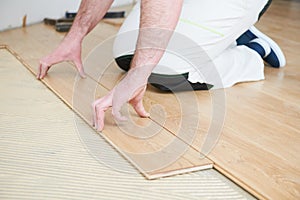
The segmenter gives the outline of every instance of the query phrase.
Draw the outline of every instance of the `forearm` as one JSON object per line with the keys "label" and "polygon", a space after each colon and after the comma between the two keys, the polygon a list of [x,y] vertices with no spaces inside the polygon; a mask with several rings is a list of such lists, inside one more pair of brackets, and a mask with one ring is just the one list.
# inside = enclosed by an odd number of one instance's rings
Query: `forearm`
{"label": "forearm", "polygon": [[82,41],[85,36],[94,28],[103,17],[112,4],[113,0],[82,0],[80,7],[74,21],[72,26],[69,32],[65,38],[65,40],[77,40]]}
{"label": "forearm", "polygon": [[176,26],[181,12],[182,4],[182,0],[141,0],[141,6],[140,27],[138,40],[136,48],[135,55],[132,62],[131,68],[134,68],[142,66],[152,66],[148,68],[148,72],[144,72],[149,76],[152,70],[158,63],[164,53],[170,39]]}

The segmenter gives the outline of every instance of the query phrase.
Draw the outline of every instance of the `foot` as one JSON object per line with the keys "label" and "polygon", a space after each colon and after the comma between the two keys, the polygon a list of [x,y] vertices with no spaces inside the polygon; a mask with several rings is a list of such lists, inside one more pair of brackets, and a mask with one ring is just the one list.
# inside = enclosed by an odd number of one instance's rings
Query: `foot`
{"label": "foot", "polygon": [[240,45],[245,45],[259,53],[266,63],[271,66],[275,68],[277,68],[284,67],[286,63],[285,57],[282,51],[275,41],[274,41],[269,37],[261,32],[253,26],[250,29],[240,36],[237,40],[237,44]]}

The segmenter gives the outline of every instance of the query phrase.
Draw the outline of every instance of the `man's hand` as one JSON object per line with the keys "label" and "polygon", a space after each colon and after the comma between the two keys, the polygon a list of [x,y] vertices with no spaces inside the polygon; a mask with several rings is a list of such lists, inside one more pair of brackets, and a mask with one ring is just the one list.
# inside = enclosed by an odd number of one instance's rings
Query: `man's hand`
{"label": "man's hand", "polygon": [[95,128],[99,131],[102,131],[104,126],[105,111],[109,108],[112,107],[112,114],[114,118],[118,121],[125,121],[128,119],[127,118],[121,115],[120,112],[122,105],[127,102],[131,104],[136,112],[140,117],[149,117],[149,114],[145,109],[143,105],[143,97],[145,93],[146,89],[146,86],[143,86],[136,91],[133,95],[133,96],[128,99],[130,93],[126,92],[120,92],[116,86],[113,90],[112,90],[105,96],[101,98],[96,100],[92,105],[93,111],[93,124]]}
{"label": "man's hand", "polygon": [[[115,89],[113,89],[110,93],[103,97],[97,100],[92,104],[93,112],[93,124],[95,128],[99,131],[102,131],[104,127],[105,111],[111,107],[112,107],[112,114],[114,118],[118,121],[126,121],[127,119],[126,117],[122,116],[121,117],[120,110],[122,106],[125,102],[121,101],[118,101],[118,99],[123,99],[127,96],[125,92],[118,93],[117,94]],[[128,102],[132,105],[135,110],[140,117],[145,117],[145,118],[150,116],[148,112],[146,112],[145,108],[144,108],[142,100],[146,89],[146,85],[138,90]]]}
{"label": "man's hand", "polygon": [[84,78],[86,77],[82,63],[81,56],[81,43],[79,40],[78,42],[69,40],[64,40],[54,51],[40,60],[39,65],[37,76],[38,79],[43,79],[52,65],[65,61],[70,61],[74,63],[81,77]]}
{"label": "man's hand", "polygon": [[37,76],[38,79],[42,79],[46,76],[47,72],[52,65],[65,61],[72,61],[75,65],[79,72],[81,77],[85,77],[81,59],[81,44],[85,36],[95,27],[105,14],[111,5],[114,0],[82,0],[81,4],[72,26],[70,30],[67,35],[57,49],[47,56],[46,56],[40,60]]}
{"label": "man's hand", "polygon": [[121,115],[120,111],[123,105],[127,102],[131,104],[139,116],[144,117],[149,117],[149,113],[145,111],[142,100],[146,90],[147,78],[148,74],[144,72],[153,68],[149,66],[150,67],[143,67],[131,69],[125,77],[105,96],[97,100],[92,104],[93,114],[93,123],[96,129],[99,131],[103,130],[104,124],[105,111],[112,106],[112,114],[114,118],[118,121],[125,121],[128,119]]}

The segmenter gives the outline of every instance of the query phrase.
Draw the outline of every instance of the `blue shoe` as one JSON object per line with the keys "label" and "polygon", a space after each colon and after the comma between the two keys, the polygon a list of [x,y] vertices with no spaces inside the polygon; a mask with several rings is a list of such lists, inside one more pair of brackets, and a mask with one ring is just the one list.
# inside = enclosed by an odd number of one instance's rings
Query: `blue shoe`
{"label": "blue shoe", "polygon": [[[286,60],[284,55],[282,51],[275,41],[274,41],[269,37],[261,32],[253,26],[250,29],[240,36],[237,40],[237,45],[245,45],[252,49],[256,51],[261,55],[263,55],[262,57],[267,64],[275,68],[277,68],[284,67],[286,63]],[[266,51],[264,55],[261,51],[261,47],[262,48]],[[268,45],[270,49],[270,52],[267,47]],[[260,39],[258,40],[255,39]],[[257,46],[262,46],[260,47]]]}
{"label": "blue shoe", "polygon": [[256,51],[262,58],[266,58],[271,52],[271,49],[268,43],[263,40],[259,38],[256,38],[254,39],[244,45]]}
{"label": "blue shoe", "polygon": [[244,33],[236,40],[238,46],[239,45],[245,45],[247,44],[252,40],[257,38],[257,36],[256,36],[249,30],[248,30]]}

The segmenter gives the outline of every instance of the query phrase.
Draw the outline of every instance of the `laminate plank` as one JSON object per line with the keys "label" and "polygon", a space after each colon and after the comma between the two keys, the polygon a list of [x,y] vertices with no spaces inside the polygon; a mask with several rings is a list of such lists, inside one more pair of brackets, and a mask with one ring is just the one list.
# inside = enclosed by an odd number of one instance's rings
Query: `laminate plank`
{"label": "laminate plank", "polygon": [[[214,161],[217,168],[236,181],[253,194],[260,198],[275,199],[295,199],[299,198],[300,172],[298,167],[300,162],[299,151],[300,118],[299,101],[300,88],[299,73],[299,39],[298,35],[299,29],[299,14],[295,14],[296,8],[285,8],[283,3],[278,1],[273,8],[280,9],[275,12],[269,10],[259,23],[258,27],[277,41],[287,56],[287,67],[280,69],[276,69],[266,66],[265,70],[266,80],[257,82],[239,84],[233,88],[226,90],[227,111],[223,132],[218,144],[209,157]],[[145,104],[148,110],[155,105],[160,105],[160,109],[152,110],[151,117],[176,135],[184,117],[176,104],[176,100],[169,94],[162,94],[150,89],[146,92]],[[199,92],[199,99],[203,99],[203,93],[207,99],[199,105],[206,105],[198,115],[194,113],[188,116],[191,121],[201,119],[198,125],[197,133],[191,145],[199,151],[205,140],[210,123],[211,111],[206,107],[212,107],[205,92]],[[288,31],[283,31],[283,27],[289,25]],[[189,143],[191,138],[181,138]],[[243,163],[238,162],[243,156]],[[258,182],[256,177],[260,177]],[[233,150],[238,153],[232,153]]]}
{"label": "laminate plank", "polygon": [[[216,147],[210,157],[216,160],[215,168],[222,172],[237,183],[245,188],[254,195],[260,199],[298,199],[299,195],[299,168],[296,166],[291,166],[275,155],[261,148],[252,148],[255,147],[246,140],[242,140],[234,136],[230,136],[233,131],[232,130],[228,130],[230,134],[223,134],[221,139]],[[224,154],[220,157],[219,153],[224,152],[230,152],[230,154]],[[273,162],[268,162],[270,160]]]}
{"label": "laminate plank", "polygon": [[[257,196],[261,195],[267,199],[275,197],[279,199],[285,195],[292,199],[297,198],[300,182],[300,171],[297,167],[300,163],[300,159],[299,155],[300,149],[300,130],[299,126],[300,122],[300,111],[298,105],[288,103],[261,92],[258,92],[252,88],[243,85],[239,85],[226,90],[226,117],[221,137],[216,146],[208,157],[220,168],[227,171],[226,175],[235,178],[239,183],[244,182],[243,186]],[[207,116],[207,110],[203,110],[202,114],[188,116],[191,121],[195,121],[200,119],[194,140],[191,145],[196,149],[200,151],[206,141],[211,121]],[[178,128],[182,121],[183,116],[175,116],[168,118],[164,125],[167,129],[174,133],[178,133]],[[238,162],[241,156],[245,157],[244,160],[247,164]],[[199,98],[203,98],[206,92],[199,92]],[[278,194],[270,195],[271,190],[275,191],[279,190]],[[280,174],[280,177],[270,175],[272,172],[272,168],[274,174]],[[232,154],[233,149],[239,154]],[[255,169],[257,176],[252,176]],[[208,99],[205,105],[209,106]],[[257,182],[257,177],[260,177],[259,182]],[[286,181],[278,181],[281,178]],[[240,143],[240,147],[235,145]],[[222,145],[227,145],[221,149]],[[247,145],[247,148],[242,148]],[[187,141],[184,137],[183,140]]]}
{"label": "laminate plank", "polygon": [[268,35],[277,42],[282,49],[286,57],[287,62],[287,66],[281,69],[274,69],[270,67],[265,67],[265,72],[266,80],[270,81],[259,82],[250,85],[261,91],[273,96],[298,105],[300,104],[299,95],[300,92],[299,71],[300,37],[299,39],[298,35],[300,27],[300,14],[299,16],[300,3],[296,1],[275,1],[256,26],[261,30]]}

